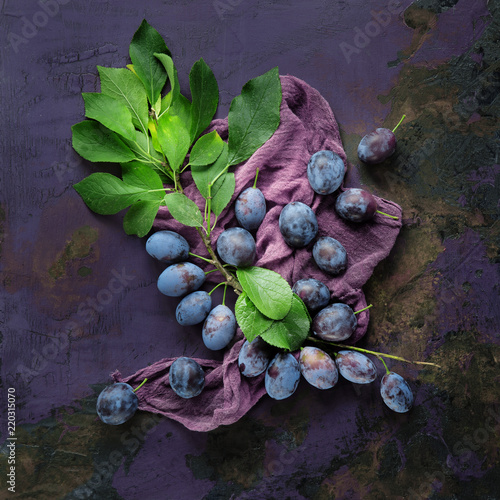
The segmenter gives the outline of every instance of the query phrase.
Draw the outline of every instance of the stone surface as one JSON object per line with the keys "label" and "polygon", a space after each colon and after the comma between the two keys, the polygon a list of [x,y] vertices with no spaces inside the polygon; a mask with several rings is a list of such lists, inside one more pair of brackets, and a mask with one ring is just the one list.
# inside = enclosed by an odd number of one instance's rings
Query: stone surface
{"label": "stone surface", "polygon": [[[376,499],[384,498],[443,499],[500,498],[499,466],[500,432],[498,265],[499,133],[498,2],[425,0],[400,4],[376,0],[347,2],[152,0],[143,4],[126,0],[60,1],[57,14],[42,19],[40,2],[4,0],[0,12],[0,149],[2,153],[0,212],[1,342],[0,475],[7,474],[6,422],[7,388],[15,388],[17,406],[16,493],[12,498],[123,499]],[[366,188],[403,206],[405,223],[390,257],[380,264],[363,291],[374,306],[363,346],[403,357],[441,364],[441,369],[388,361],[390,369],[406,377],[416,397],[413,409],[405,415],[392,414],[379,398],[377,383],[359,388],[342,380],[330,391],[316,391],[304,382],[290,399],[278,402],[265,398],[238,423],[206,433],[193,433],[177,423],[141,411],[125,425],[113,429],[100,422],[95,412],[96,395],[110,382],[109,372],[132,373],[160,358],[175,355],[219,358],[203,346],[198,326],[179,328],[174,317],[177,301],[160,295],[155,282],[164,266],[147,256],[143,240],[126,236],[121,227],[122,216],[98,217],[86,208],[71,186],[96,169],[71,149],[71,126],[83,118],[82,92],[98,92],[97,65],[121,67],[128,63],[129,40],[144,17],[160,31],[174,55],[182,89],[187,89],[189,67],[202,56],[218,78],[222,96],[217,117],[226,117],[230,102],[246,81],[278,64],[281,73],[299,77],[321,92],[335,113],[350,164],[345,185]],[[355,153],[361,137],[378,126],[392,128],[404,113],[408,116],[397,131],[398,149],[390,159],[375,167],[360,166]],[[42,21],[34,34],[23,27],[34,19]]]}

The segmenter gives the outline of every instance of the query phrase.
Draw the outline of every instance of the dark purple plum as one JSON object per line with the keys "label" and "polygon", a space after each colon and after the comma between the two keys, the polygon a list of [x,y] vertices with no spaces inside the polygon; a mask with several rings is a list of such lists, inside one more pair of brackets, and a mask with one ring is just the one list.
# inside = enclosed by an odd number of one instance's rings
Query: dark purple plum
{"label": "dark purple plum", "polygon": [[318,225],[316,216],[310,207],[299,201],[287,204],[282,210],[279,217],[279,229],[286,243],[293,248],[301,248],[307,246],[314,238],[317,234],[318,230]]}
{"label": "dark purple plum", "polygon": [[179,396],[185,399],[189,399],[198,396],[203,390],[205,383],[205,376],[202,367],[193,359],[186,357],[179,357],[171,365],[169,373],[169,383],[174,392]]}
{"label": "dark purple plum", "polygon": [[357,320],[355,314],[348,305],[340,303],[336,303],[330,305],[318,312],[316,316],[313,318],[312,327],[314,334],[323,340],[334,342],[342,341],[348,339],[354,332],[357,326]]}
{"label": "dark purple plum", "polygon": [[266,214],[266,201],[264,196],[260,189],[251,187],[249,187],[242,192],[238,197],[235,204],[235,213],[238,223],[245,229],[249,231],[254,231],[258,229]]}
{"label": "dark purple plum", "polygon": [[119,425],[129,420],[135,413],[138,407],[138,400],[137,396],[130,385],[126,383],[116,383],[105,388],[100,394],[98,398],[96,407],[98,416],[104,423],[112,425]]}
{"label": "dark purple plum", "polygon": [[172,297],[179,297],[197,290],[205,281],[205,274],[201,268],[189,262],[184,262],[171,265],[164,270],[159,277],[157,284],[159,291],[165,295]]}
{"label": "dark purple plum", "polygon": [[307,381],[316,388],[324,390],[334,387],[338,380],[338,369],[333,359],[325,352],[318,348],[310,346],[306,346],[301,350],[300,357],[300,369],[302,374]]}
{"label": "dark purple plum", "polygon": [[245,341],[240,351],[238,361],[240,372],[246,377],[256,377],[266,370],[273,355],[272,347],[260,337],[257,337],[251,341],[253,342]]}
{"label": "dark purple plum", "polygon": [[347,268],[347,252],[340,242],[333,238],[328,236],[319,238],[314,245],[312,252],[314,260],[318,266],[323,272],[333,276],[341,274]]}
{"label": "dark purple plum", "polygon": [[384,375],[381,381],[380,391],[384,403],[392,410],[398,413],[404,413],[409,411],[412,407],[414,398],[411,389],[403,377],[393,372],[389,372]]}
{"label": "dark purple plum", "polygon": [[297,281],[293,286],[292,291],[299,296],[306,306],[311,314],[327,306],[330,300],[330,292],[327,286],[319,280],[312,278],[307,279],[302,279]]}
{"label": "dark purple plum", "polygon": [[205,320],[211,309],[212,305],[212,300],[210,295],[204,291],[197,291],[189,294],[180,301],[176,309],[176,318],[179,324],[185,326],[189,326],[198,324]]}
{"label": "dark purple plum", "polygon": [[376,368],[373,362],[365,355],[355,351],[339,351],[336,358],[336,363],[339,371],[342,376],[351,382],[361,384],[365,384],[373,382],[376,378],[377,374]]}
{"label": "dark purple plum", "polygon": [[272,360],[267,369],[265,377],[265,387],[268,394],[272,399],[281,400],[290,397],[295,391],[298,385],[300,378],[300,370],[299,363],[291,353],[278,353]]}
{"label": "dark purple plum", "polygon": [[165,230],[156,232],[150,236],[146,243],[146,251],[153,257],[167,264],[171,264],[187,260],[189,252],[189,245],[184,237],[172,231]]}
{"label": "dark purple plum", "polygon": [[377,203],[373,195],[372,195],[367,191],[357,188],[350,188],[339,195],[336,201],[335,208],[338,215],[344,219],[351,222],[361,222],[369,220],[373,218],[377,209]]}
{"label": "dark purple plum", "polygon": [[364,162],[370,164],[377,164],[382,162],[392,155],[396,149],[396,138],[394,133],[390,130],[386,128],[377,128],[376,130],[364,136],[359,143],[357,151],[359,159]]}
{"label": "dark purple plum", "polygon": [[219,350],[224,348],[230,343],[234,336],[236,331],[236,320],[234,314],[229,307],[221,304],[211,310],[206,319],[202,329],[202,335],[203,341],[206,347],[211,350]]}
{"label": "dark purple plum", "polygon": [[338,189],[343,180],[345,172],[345,167],[343,161],[338,154],[326,150],[315,152],[311,157],[307,167],[307,176],[312,189],[317,193],[321,195],[331,194]]}
{"label": "dark purple plum", "polygon": [[253,236],[245,229],[238,227],[233,227],[222,232],[219,236],[217,242],[217,251],[220,257],[225,263],[239,267],[248,267],[253,265],[256,255],[256,245]]}

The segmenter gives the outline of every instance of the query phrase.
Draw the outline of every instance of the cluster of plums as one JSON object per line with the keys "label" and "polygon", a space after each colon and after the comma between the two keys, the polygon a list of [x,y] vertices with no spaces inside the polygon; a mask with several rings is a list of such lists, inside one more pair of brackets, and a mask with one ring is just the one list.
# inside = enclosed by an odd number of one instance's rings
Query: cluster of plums
{"label": "cluster of plums", "polygon": [[[270,397],[279,400],[289,397],[295,392],[301,375],[313,386],[324,390],[336,386],[340,374],[350,382],[362,384],[373,382],[377,375],[376,367],[368,357],[360,352],[345,349],[335,354],[334,359],[326,352],[316,347],[306,346],[296,353],[279,352],[258,336],[251,342],[245,340],[240,351],[238,363],[241,374],[246,377],[255,377],[265,372],[265,388]],[[188,242],[178,233],[168,230],[155,232],[147,241],[146,248],[148,254],[169,266],[159,276],[157,284],[159,291],[170,297],[183,297],[176,308],[176,321],[185,326],[203,323],[202,336],[205,346],[212,350],[225,349],[233,339],[237,328],[234,313],[223,304],[212,307],[211,294],[199,290],[205,281],[205,273],[199,266],[187,261],[190,251]],[[225,229],[217,239],[217,252],[222,261],[236,267],[252,266],[256,257],[256,243],[251,233],[258,229],[266,214],[266,201],[262,191],[253,185],[239,195],[235,204],[235,214],[240,227]],[[323,341],[340,342],[348,339],[357,327],[356,315],[348,305],[340,303],[330,304],[330,291],[325,284],[315,279],[301,279],[294,284],[293,291],[301,298],[313,317],[312,328],[313,334]],[[313,210],[302,202],[294,201],[284,206],[279,217],[279,229],[286,243],[293,248],[303,248],[313,241],[318,232],[318,223]],[[134,389],[127,383],[115,383],[102,391],[97,400],[97,413],[103,422],[113,425],[124,423],[132,417],[138,408],[138,399]],[[338,190],[344,178],[344,161],[333,151],[323,150],[313,154],[307,166],[307,175],[311,188],[320,195],[329,195]],[[193,358],[179,357],[172,364],[169,371],[169,384],[177,395],[186,399],[195,397],[201,393],[205,384],[205,375],[202,367]],[[377,211],[377,201],[364,189],[350,188],[339,194],[335,204],[336,213],[345,221],[357,223],[372,219]],[[312,251],[313,259],[321,270],[328,275],[338,275],[347,268],[347,254],[342,244],[331,236],[317,238]],[[358,158],[367,163],[380,163],[394,153],[396,146],[394,131],[380,128],[361,139],[358,149]],[[400,413],[408,411],[413,403],[413,394],[405,380],[398,374],[388,371],[381,379],[380,390],[382,398],[389,408]]]}
{"label": "cluster of plums", "polygon": [[[335,354],[335,360],[326,352],[316,347],[306,346],[296,353],[277,352],[258,336],[253,342],[245,341],[239,354],[238,362],[241,373],[247,377],[255,377],[265,372],[265,388],[270,397],[280,400],[291,396],[297,388],[301,374],[310,384],[319,389],[329,389],[336,385],[339,373],[350,382],[362,384],[373,382],[377,376],[377,370],[373,362],[365,355],[359,352],[345,349]],[[315,336],[324,341],[339,342],[346,340],[353,334],[357,326],[356,315],[348,305],[341,303],[330,304],[330,292],[325,284],[315,279],[304,279],[296,282],[292,290],[301,298],[313,317],[312,331]],[[394,372],[388,372],[381,380],[380,392],[383,400],[390,409],[400,413],[406,412],[412,407],[413,395],[410,388],[404,379]]]}

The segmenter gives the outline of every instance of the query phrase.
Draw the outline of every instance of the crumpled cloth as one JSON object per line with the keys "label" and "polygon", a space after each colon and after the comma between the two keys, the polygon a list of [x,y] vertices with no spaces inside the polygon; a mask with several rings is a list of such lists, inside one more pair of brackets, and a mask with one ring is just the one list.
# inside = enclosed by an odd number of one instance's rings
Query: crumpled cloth
{"label": "crumpled cloth", "polygon": [[[232,201],[218,219],[217,228],[211,233],[214,249],[219,234],[225,229],[238,225],[234,212],[234,200],[240,192],[253,184],[257,167],[259,172],[257,185],[266,197],[267,214],[256,234],[257,258],[255,265],[271,269],[281,274],[292,285],[301,278],[316,278],[325,283],[332,293],[332,300],[347,303],[356,311],[366,307],[366,302],[362,287],[370,277],[376,265],[388,255],[394,244],[401,227],[402,210],[397,204],[377,197],[378,210],[399,217],[397,221],[377,213],[372,221],[361,223],[347,223],[336,214],[334,207],[337,194],[346,188],[342,185],[338,192],[325,196],[315,194],[307,179],[307,164],[312,154],[320,150],[331,150],[342,158],[347,168],[347,160],[341,141],[338,126],[330,106],[318,92],[303,81],[291,76],[281,76],[282,89],[281,122],[273,136],[245,162],[235,168],[236,190]],[[202,393],[193,399],[184,399],[176,395],[168,384],[168,368],[176,358],[163,359],[127,377],[122,377],[118,371],[112,374],[114,381],[126,382],[135,387],[148,377],[147,383],[137,392],[140,410],[158,413],[180,422],[190,430],[207,431],[235,422],[249,411],[266,392],[264,386],[264,374],[252,379],[241,376],[238,365],[238,355],[244,339],[239,328],[236,341],[226,352],[222,362],[193,358],[205,369],[206,384]],[[348,257],[348,267],[342,275],[335,277],[325,275],[315,264],[311,254],[314,241],[304,249],[291,249],[284,241],[279,230],[278,219],[282,208],[291,201],[300,201],[311,207],[317,216],[319,228],[318,236],[332,236],[345,247]],[[188,241],[193,253],[209,257],[196,230],[182,226],[170,216],[166,207],[161,207],[153,227],[158,230],[168,229],[180,232]],[[188,170],[181,176],[185,192],[203,211],[204,201],[197,191]],[[369,319],[369,310],[357,315],[358,327],[348,343],[356,343],[366,332]],[[207,131],[216,130],[225,141],[228,136],[227,118],[214,120]],[[194,262],[206,271],[214,267],[193,257]],[[221,281],[220,273],[207,274],[207,280]]]}

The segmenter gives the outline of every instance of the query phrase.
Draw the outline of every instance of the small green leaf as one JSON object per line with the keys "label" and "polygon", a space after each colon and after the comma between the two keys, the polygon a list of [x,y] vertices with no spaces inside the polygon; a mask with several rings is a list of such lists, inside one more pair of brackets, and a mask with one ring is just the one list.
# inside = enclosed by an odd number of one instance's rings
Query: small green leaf
{"label": "small green leaf", "polygon": [[217,82],[213,73],[203,59],[194,63],[189,75],[191,94],[192,98],[191,115],[192,119],[191,124],[191,136],[192,140],[196,139],[209,125],[216,111],[219,98],[219,91]]}
{"label": "small green leaf", "polygon": [[309,334],[311,322],[307,309],[302,301],[297,295],[293,294],[291,307],[289,312],[282,320],[274,321],[270,328],[261,334],[262,339],[273,346],[286,349],[293,351],[297,350],[303,343]]}
{"label": "small green leaf", "polygon": [[160,205],[160,200],[155,201],[151,200],[143,200],[134,203],[126,213],[123,222],[123,226],[126,234],[142,237],[146,235],[150,230],[153,224]]}
{"label": "small green leaf", "polygon": [[135,155],[119,137],[119,136],[102,125],[92,120],[86,120],[72,126],[72,144],[77,153],[87,160],[94,162],[112,162],[123,163],[136,159]]}
{"label": "small green leaf", "polygon": [[[193,179],[202,196],[207,199],[209,194],[208,187],[227,166],[227,157],[228,151],[227,144],[223,142],[223,148],[221,153],[215,162],[207,168],[206,166],[192,165],[191,170]],[[214,194],[212,190],[212,195]]]}
{"label": "small green leaf", "polygon": [[258,336],[263,334],[273,324],[273,320],[263,315],[255,306],[251,301],[246,293],[244,291],[238,298],[235,305],[235,313],[236,319],[247,340],[250,342]]}
{"label": "small green leaf", "polygon": [[144,20],[133,36],[129,50],[130,57],[132,61],[134,70],[144,85],[148,99],[151,105],[155,105],[166,82],[167,74],[163,65],[154,55],[156,53],[163,53],[172,56],[160,34]]}
{"label": "small green leaf", "polygon": [[213,131],[200,137],[193,146],[190,154],[189,161],[190,165],[207,166],[215,162],[222,152],[224,147],[224,143],[217,132],[218,131]]}
{"label": "small green leaf", "polygon": [[273,135],[280,122],[280,107],[282,96],[281,85],[279,77],[278,68],[274,68],[264,74],[251,80],[245,84],[240,95],[232,100],[228,116],[228,125],[229,135],[228,139],[229,149],[229,165],[235,165],[247,159]]}
{"label": "small green leaf", "polygon": [[172,216],[178,221],[187,226],[194,227],[201,227],[203,224],[203,217],[197,205],[185,195],[180,193],[174,193],[170,194],[167,194],[164,199],[167,206]]}
{"label": "small green leaf", "polygon": [[289,312],[291,306],[293,293],[291,288],[287,282],[282,276],[275,272],[264,268],[255,267],[237,268],[237,276],[243,290],[249,297],[262,314],[272,319],[279,320],[283,319]]}
{"label": "small green leaf", "polygon": [[109,173],[94,173],[73,186],[80,195],[91,210],[102,215],[108,215],[115,214],[129,206],[136,201],[140,199],[144,192],[144,190],[135,186],[128,185],[120,179]]}
{"label": "small green leaf", "polygon": [[139,128],[145,133],[147,133],[148,119],[148,110],[147,97],[145,89],[138,77],[130,71],[124,68],[109,68],[97,66],[99,72],[101,83],[101,93],[121,101],[124,105],[125,104],[132,114],[134,125]]}
{"label": "small green leaf", "polygon": [[166,113],[158,120],[157,137],[161,147],[167,159],[169,164],[173,171],[178,171],[184,160],[191,144],[191,140],[189,132],[181,118],[177,115],[173,115]]}
{"label": "small green leaf", "polygon": [[160,116],[171,106],[172,102],[175,102],[178,97],[180,92],[180,88],[177,71],[174,65],[172,58],[166,54],[158,53],[153,54],[163,65],[167,73],[170,83],[171,89],[169,93],[162,99],[161,104],[161,111],[159,115]]}
{"label": "small green leaf", "polygon": [[[219,216],[229,203],[231,200],[235,190],[235,177],[234,173],[230,172],[225,174],[215,183],[212,189],[213,191],[211,206],[211,211],[217,216]],[[218,185],[221,180],[220,186]]]}
{"label": "small green leaf", "polygon": [[145,191],[153,191],[144,194],[141,198],[143,200],[163,200],[165,194],[165,190],[161,179],[157,172],[145,165],[136,161],[121,164],[122,170],[122,179],[127,185],[136,187]]}
{"label": "small green leaf", "polygon": [[130,140],[135,140],[135,129],[132,120],[132,116],[127,106],[120,101],[113,98],[105,94],[95,93],[82,93],[85,104],[86,117],[96,120],[109,129]]}

